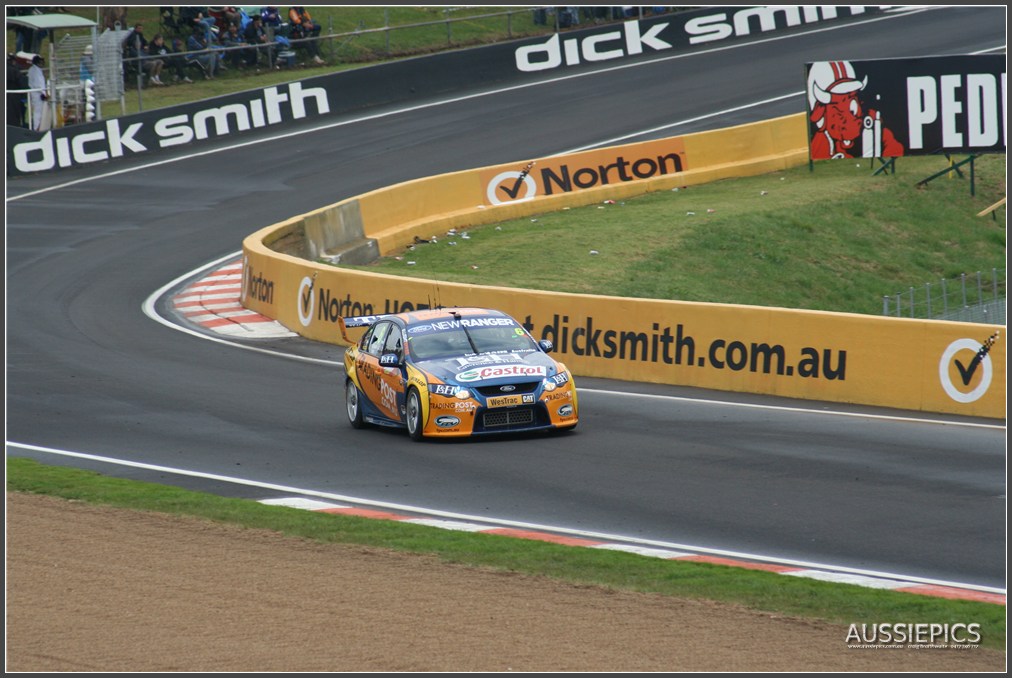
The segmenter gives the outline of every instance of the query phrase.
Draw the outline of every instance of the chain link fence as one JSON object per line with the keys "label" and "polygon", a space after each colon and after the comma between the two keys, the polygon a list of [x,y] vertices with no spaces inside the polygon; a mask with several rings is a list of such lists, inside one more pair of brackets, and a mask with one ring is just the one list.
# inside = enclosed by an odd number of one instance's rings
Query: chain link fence
{"label": "chain link fence", "polygon": [[67,35],[55,42],[49,76],[55,95],[60,117],[63,125],[84,122],[89,118],[86,106],[87,81],[92,80],[95,110],[91,111],[92,119],[102,119],[100,107],[102,102],[119,101],[122,110],[124,96],[122,45],[126,32],[117,30],[104,32],[94,37],[82,35]]}
{"label": "chain link fence", "polygon": [[1006,325],[1006,269],[993,268],[989,271],[978,271],[972,274],[961,274],[958,278],[940,279],[939,284],[927,283],[919,287],[911,287],[906,291],[883,297],[883,315],[888,316],[946,320],[963,322]]}

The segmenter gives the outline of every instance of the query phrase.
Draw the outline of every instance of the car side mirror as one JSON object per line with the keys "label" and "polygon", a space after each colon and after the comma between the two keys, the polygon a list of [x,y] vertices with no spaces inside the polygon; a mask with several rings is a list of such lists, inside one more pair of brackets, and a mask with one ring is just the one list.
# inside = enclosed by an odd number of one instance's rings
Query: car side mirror
{"label": "car side mirror", "polygon": [[552,341],[545,339],[541,339],[543,340],[538,341],[538,345],[542,350],[543,352],[548,353],[552,352],[554,349],[554,345]]}
{"label": "car side mirror", "polygon": [[387,366],[394,367],[399,366],[402,362],[400,357],[395,353],[383,353],[379,359],[379,364],[382,366]]}

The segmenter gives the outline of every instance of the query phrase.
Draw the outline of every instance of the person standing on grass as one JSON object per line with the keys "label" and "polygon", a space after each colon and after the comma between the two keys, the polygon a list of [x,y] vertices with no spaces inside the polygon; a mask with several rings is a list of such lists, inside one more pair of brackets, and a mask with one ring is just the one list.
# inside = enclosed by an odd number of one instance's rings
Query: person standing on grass
{"label": "person standing on grass", "polygon": [[28,71],[28,88],[32,90],[29,95],[29,99],[31,111],[31,130],[36,131],[41,131],[45,106],[48,99],[46,76],[41,66],[43,62],[42,57],[36,54],[32,59],[32,64]]}
{"label": "person standing on grass", "polygon": [[10,53],[7,59],[7,125],[24,128],[25,124],[24,118],[25,114],[25,94],[15,91],[27,89],[28,85],[26,76],[18,65],[15,54]]}
{"label": "person standing on grass", "polygon": [[89,44],[85,46],[79,65],[79,80],[83,82],[89,80],[94,81],[94,63],[93,46]]}

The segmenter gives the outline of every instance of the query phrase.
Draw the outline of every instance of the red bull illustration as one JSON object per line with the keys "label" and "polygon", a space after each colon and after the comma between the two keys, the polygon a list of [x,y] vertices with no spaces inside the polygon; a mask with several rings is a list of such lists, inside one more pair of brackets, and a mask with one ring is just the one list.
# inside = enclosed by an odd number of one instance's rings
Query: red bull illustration
{"label": "red bull illustration", "polygon": [[860,98],[868,83],[868,76],[859,79],[852,64],[846,61],[813,62],[808,74],[807,85],[811,123],[817,128],[810,141],[810,156],[813,160],[863,157],[872,158],[895,157],[904,155],[904,147],[895,137],[890,129],[883,126],[880,110],[865,107]]}

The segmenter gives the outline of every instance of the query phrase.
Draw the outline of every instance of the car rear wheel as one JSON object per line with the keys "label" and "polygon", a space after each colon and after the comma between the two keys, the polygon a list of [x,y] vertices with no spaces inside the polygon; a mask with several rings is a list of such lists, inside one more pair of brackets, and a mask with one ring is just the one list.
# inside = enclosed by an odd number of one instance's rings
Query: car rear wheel
{"label": "car rear wheel", "polygon": [[347,379],[345,395],[346,397],[346,406],[348,418],[350,423],[353,428],[358,429],[362,428],[365,423],[363,417],[359,391],[356,385],[351,379]]}
{"label": "car rear wheel", "polygon": [[421,398],[418,392],[415,388],[410,388],[406,397],[406,421],[408,432],[411,438],[416,441],[421,441],[423,438],[423,428]]}

